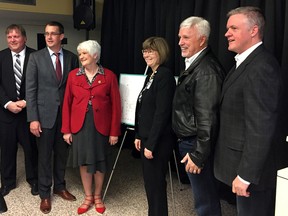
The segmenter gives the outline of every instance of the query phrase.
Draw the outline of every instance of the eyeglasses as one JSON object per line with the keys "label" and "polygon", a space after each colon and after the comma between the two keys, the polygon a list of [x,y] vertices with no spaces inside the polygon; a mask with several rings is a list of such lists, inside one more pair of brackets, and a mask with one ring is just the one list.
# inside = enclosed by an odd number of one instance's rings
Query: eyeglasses
{"label": "eyeglasses", "polygon": [[44,35],[45,37],[49,36],[53,36],[60,35],[63,33],[53,32],[48,33],[50,32],[45,32]]}
{"label": "eyeglasses", "polygon": [[142,49],[142,54],[151,54],[155,53],[155,51],[151,49],[144,49],[143,51]]}

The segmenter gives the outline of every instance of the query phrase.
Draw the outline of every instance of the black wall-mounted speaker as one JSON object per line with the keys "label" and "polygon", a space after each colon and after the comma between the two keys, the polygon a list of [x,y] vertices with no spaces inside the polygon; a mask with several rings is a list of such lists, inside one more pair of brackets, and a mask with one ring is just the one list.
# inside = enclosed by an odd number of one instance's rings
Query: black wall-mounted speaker
{"label": "black wall-mounted speaker", "polygon": [[90,30],[95,28],[95,0],[73,0],[73,14],[74,28],[78,29],[83,29]]}

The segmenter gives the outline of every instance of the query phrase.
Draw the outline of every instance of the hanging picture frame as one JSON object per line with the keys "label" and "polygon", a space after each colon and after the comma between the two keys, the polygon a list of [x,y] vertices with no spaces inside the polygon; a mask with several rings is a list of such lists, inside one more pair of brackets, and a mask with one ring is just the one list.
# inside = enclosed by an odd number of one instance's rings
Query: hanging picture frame
{"label": "hanging picture frame", "polygon": [[36,5],[36,0],[0,0],[0,2],[6,3],[19,4],[32,5]]}

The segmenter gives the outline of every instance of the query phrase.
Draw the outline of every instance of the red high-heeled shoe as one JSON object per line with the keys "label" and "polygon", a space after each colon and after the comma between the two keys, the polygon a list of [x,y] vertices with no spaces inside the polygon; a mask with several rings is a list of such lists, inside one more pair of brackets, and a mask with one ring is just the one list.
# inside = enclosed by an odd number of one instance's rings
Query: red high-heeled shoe
{"label": "red high-heeled shoe", "polygon": [[97,212],[101,214],[103,214],[105,212],[106,208],[103,202],[102,201],[101,195],[95,195],[94,198],[95,209],[96,211]]}
{"label": "red high-heeled shoe", "polygon": [[89,209],[93,203],[93,195],[85,195],[85,197],[84,201],[81,205],[77,210],[77,213],[80,214],[86,213]]}

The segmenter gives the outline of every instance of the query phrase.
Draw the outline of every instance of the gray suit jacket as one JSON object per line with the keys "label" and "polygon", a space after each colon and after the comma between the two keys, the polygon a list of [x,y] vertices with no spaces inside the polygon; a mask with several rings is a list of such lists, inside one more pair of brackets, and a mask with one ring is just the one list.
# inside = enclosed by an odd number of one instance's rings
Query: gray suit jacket
{"label": "gray suit jacket", "polygon": [[234,72],[232,69],[228,74],[224,82],[222,92],[220,110],[220,128],[215,155],[215,175],[217,179],[231,186],[233,180],[238,175],[251,183],[249,190],[260,190],[275,187],[276,176],[275,149],[273,146],[273,138],[275,133],[278,110],[278,103],[281,84],[280,83],[280,68],[275,58],[265,50],[264,45],[259,45]]}
{"label": "gray suit jacket", "polygon": [[46,48],[35,52],[30,55],[29,62],[27,66],[26,79],[26,91],[27,113],[27,122],[35,121],[39,121],[42,128],[52,128],[56,120],[59,105],[61,109],[67,78],[69,72],[75,68],[79,67],[78,57],[70,51],[63,49],[63,77],[61,82],[59,84],[57,79],[56,74],[48,49]]}

